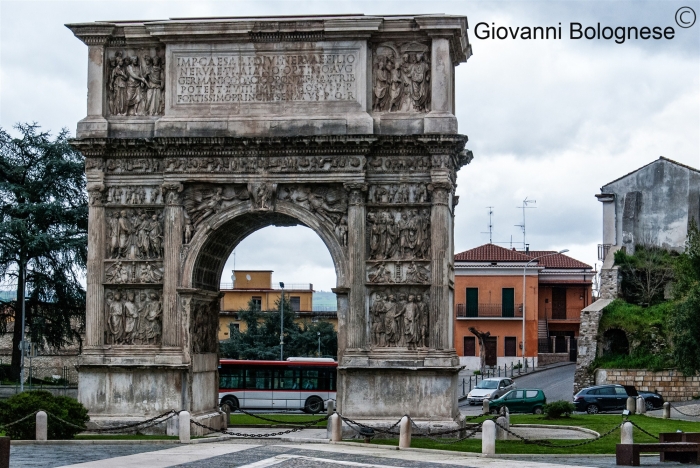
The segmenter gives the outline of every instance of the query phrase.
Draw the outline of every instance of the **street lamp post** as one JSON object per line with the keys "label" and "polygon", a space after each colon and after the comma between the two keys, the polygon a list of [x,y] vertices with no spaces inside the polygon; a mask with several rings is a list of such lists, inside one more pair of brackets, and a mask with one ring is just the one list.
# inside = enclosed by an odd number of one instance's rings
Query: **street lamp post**
{"label": "street lamp post", "polygon": [[280,282],[279,284],[281,288],[280,311],[280,360],[282,361],[284,360],[283,355],[284,339],[283,341],[284,317],[284,283]]}
{"label": "street lamp post", "polygon": [[318,340],[318,350],[317,354],[319,358],[321,355],[321,347],[320,332],[317,332]]}
{"label": "street lamp post", "polygon": [[526,343],[525,328],[526,314],[526,272],[529,265],[533,262],[542,258],[553,255],[560,254],[570,251],[567,249],[563,249],[563,250],[536,257],[533,258],[526,263],[523,270],[522,302],[522,351],[523,365],[526,358]]}
{"label": "street lamp post", "polygon": [[27,264],[25,262],[23,272],[23,286],[21,310],[21,335],[20,348],[21,352],[20,367],[20,392],[24,392],[24,360],[26,351],[25,336],[25,322],[26,292],[26,276]]}

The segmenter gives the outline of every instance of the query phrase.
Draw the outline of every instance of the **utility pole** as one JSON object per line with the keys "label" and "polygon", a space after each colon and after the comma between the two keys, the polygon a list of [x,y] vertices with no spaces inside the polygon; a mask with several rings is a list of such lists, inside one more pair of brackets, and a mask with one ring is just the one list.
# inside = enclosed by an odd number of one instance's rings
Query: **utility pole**
{"label": "utility pole", "polygon": [[[488,230],[489,238],[489,243],[492,244],[492,230],[493,226],[492,221],[493,210],[493,206],[489,206],[485,208],[488,208],[489,218]],[[482,232],[483,235],[487,232]]]}
{"label": "utility pole", "polygon": [[280,308],[280,361],[284,361],[283,355],[284,339],[283,340],[284,324],[284,283],[280,282],[281,291]]}

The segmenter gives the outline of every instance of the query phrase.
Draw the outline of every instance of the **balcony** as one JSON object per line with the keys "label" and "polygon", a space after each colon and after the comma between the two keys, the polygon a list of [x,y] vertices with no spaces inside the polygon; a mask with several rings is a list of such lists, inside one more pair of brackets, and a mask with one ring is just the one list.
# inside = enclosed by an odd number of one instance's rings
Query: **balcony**
{"label": "balcony", "polygon": [[557,307],[545,306],[545,317],[547,321],[555,323],[580,323],[580,315],[582,307]]}
{"label": "balcony", "polygon": [[465,304],[456,304],[456,310],[457,318],[462,318],[466,319],[477,318],[505,319],[522,318],[522,303],[517,303],[512,305],[494,304],[480,304],[475,308],[470,308],[468,311]]}

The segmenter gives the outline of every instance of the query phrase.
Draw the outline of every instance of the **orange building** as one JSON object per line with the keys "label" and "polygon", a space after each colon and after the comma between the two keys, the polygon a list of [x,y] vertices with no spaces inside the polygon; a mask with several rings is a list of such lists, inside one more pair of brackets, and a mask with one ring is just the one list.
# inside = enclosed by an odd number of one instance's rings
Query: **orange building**
{"label": "orange building", "polygon": [[[491,333],[484,343],[486,366],[498,366],[521,362],[524,355],[529,360],[550,362],[554,360],[575,359],[576,340],[579,330],[581,310],[591,303],[593,271],[591,267],[568,256],[553,251],[518,251],[488,244],[455,255],[455,347],[463,365],[470,369],[479,369],[481,351],[478,340],[469,328]],[[525,345],[523,351],[523,309],[525,313]],[[524,308],[523,303],[523,278],[525,283]]]}
{"label": "orange building", "polygon": [[[279,299],[281,295],[281,288],[272,288],[272,270],[235,270],[233,276],[233,283],[223,284],[221,290],[222,294],[219,318],[219,340],[225,340],[229,338],[229,326],[232,325],[242,331],[246,331],[246,323],[240,319],[238,312],[247,309],[251,300],[262,311],[277,311]],[[324,320],[332,323],[337,330],[337,312],[331,311],[313,311],[313,285],[308,283],[302,284],[292,284],[286,283],[284,293],[296,315],[296,322]]]}

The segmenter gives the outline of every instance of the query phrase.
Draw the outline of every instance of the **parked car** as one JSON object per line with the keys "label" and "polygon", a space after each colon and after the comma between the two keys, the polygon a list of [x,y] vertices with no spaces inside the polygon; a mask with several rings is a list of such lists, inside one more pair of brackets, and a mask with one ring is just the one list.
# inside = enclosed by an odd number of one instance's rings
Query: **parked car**
{"label": "parked car", "polygon": [[546,397],[544,393],[541,389],[515,389],[494,400],[490,401],[490,409],[492,413],[499,413],[502,407],[507,407],[510,413],[527,413],[542,414],[544,405],[546,404]]}
{"label": "parked car", "polygon": [[467,398],[469,405],[481,404],[485,398],[492,400],[496,399],[513,389],[517,387],[510,378],[503,378],[495,377],[484,379],[480,382],[468,393]]}
{"label": "parked car", "polygon": [[653,392],[638,392],[634,386],[612,385],[602,385],[583,389],[574,396],[573,403],[577,411],[593,414],[603,411],[617,411],[625,409],[627,398],[641,396],[645,399],[645,405],[647,410],[651,410],[662,406],[664,402],[663,397],[657,393]]}

